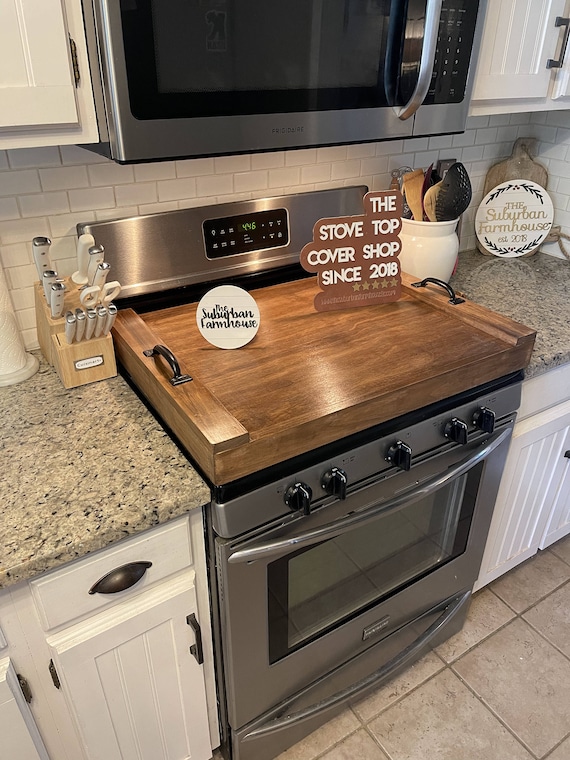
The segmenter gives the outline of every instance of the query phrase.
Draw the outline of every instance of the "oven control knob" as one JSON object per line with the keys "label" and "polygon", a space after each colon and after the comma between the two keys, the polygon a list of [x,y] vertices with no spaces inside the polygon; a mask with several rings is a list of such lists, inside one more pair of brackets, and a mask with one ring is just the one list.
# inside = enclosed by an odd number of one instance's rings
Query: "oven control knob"
{"label": "oven control knob", "polygon": [[489,434],[494,432],[495,424],[495,412],[487,407],[481,407],[473,414],[473,423],[477,429]]}
{"label": "oven control knob", "polygon": [[410,470],[412,451],[410,447],[402,441],[397,441],[391,446],[386,453],[385,459],[400,469],[406,471]]}
{"label": "oven control knob", "polygon": [[335,496],[342,500],[346,499],[346,494],[348,479],[345,471],[337,467],[333,467],[324,473],[321,479],[321,485],[322,487],[328,495]]}
{"label": "oven control knob", "polygon": [[310,504],[312,497],[312,490],[309,485],[299,481],[288,487],[285,493],[284,500],[288,507],[293,511],[301,511],[305,515],[310,515]]}
{"label": "oven control knob", "polygon": [[464,445],[468,443],[468,426],[464,421],[458,418],[454,417],[446,423],[444,430],[444,436],[457,443]]}

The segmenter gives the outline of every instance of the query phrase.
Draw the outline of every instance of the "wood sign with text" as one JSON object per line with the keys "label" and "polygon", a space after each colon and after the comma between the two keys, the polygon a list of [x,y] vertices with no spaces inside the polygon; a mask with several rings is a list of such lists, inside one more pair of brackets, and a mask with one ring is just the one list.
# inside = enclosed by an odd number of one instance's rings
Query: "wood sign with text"
{"label": "wood sign with text", "polygon": [[317,272],[320,291],[314,299],[315,310],[320,311],[351,308],[399,300],[401,291],[400,266],[398,256],[401,249],[399,234],[401,229],[402,195],[397,191],[368,192],[364,197],[364,215],[320,219],[315,225],[313,231],[313,241],[303,247],[300,256],[301,265],[307,272]]}

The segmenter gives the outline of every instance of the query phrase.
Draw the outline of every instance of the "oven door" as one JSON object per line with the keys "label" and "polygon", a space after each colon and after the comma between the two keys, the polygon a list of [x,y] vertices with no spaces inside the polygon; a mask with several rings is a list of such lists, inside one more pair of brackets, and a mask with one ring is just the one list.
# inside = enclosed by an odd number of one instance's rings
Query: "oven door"
{"label": "oven door", "polygon": [[[513,423],[491,435],[429,456],[408,471],[391,472],[375,481],[351,487],[345,500],[328,500],[306,517],[299,515],[252,538],[215,540],[229,725],[235,730],[266,714],[256,731],[279,731],[279,721],[274,715],[286,709],[288,726],[297,711],[300,720],[333,708],[371,686],[370,672],[387,667],[377,680],[384,678],[433,643],[438,644],[458,627],[441,637],[447,620],[452,619],[467,597],[477,576]],[[404,630],[399,653],[393,644]],[[351,683],[364,674],[365,684]]]}

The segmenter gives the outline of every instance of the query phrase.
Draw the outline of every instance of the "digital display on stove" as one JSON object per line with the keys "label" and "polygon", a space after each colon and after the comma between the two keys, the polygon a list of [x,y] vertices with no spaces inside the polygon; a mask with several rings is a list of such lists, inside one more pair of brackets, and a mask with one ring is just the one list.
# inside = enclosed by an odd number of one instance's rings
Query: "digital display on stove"
{"label": "digital display on stove", "polygon": [[207,258],[219,258],[241,254],[256,250],[262,250],[284,246],[289,243],[288,217],[286,209],[282,208],[243,215],[206,220],[203,224],[203,233]]}

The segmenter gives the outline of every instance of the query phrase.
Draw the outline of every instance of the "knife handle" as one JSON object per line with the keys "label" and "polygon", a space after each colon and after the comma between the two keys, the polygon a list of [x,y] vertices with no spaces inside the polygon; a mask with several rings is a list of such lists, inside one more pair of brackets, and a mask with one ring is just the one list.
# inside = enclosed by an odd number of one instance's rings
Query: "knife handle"
{"label": "knife handle", "polygon": [[99,264],[103,263],[104,259],[104,249],[102,245],[97,246],[92,246],[88,252],[89,258],[87,276],[87,284],[91,286],[95,277]]}
{"label": "knife handle", "polygon": [[54,282],[51,286],[50,301],[51,317],[55,319],[60,318],[63,312],[65,293],[65,285],[61,282]]}
{"label": "knife handle", "polygon": [[87,318],[85,313],[81,308],[76,308],[75,312],[76,322],[76,331],[75,338],[78,343],[83,339],[85,333],[86,325]]}
{"label": "knife handle", "polygon": [[45,299],[49,307],[51,301],[51,285],[56,282],[58,276],[56,271],[51,269],[43,271],[42,277],[42,281]]}
{"label": "knife handle", "polygon": [[49,249],[51,245],[51,240],[46,237],[34,237],[32,241],[32,248],[34,261],[40,281],[41,283],[42,281],[43,272],[52,268],[49,253]]}
{"label": "knife handle", "polygon": [[75,336],[76,328],[76,318],[74,313],[68,310],[65,315],[65,334],[66,340],[68,344],[72,344]]}

